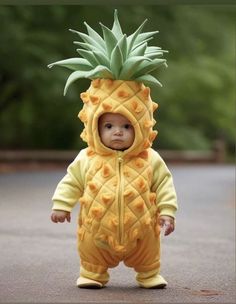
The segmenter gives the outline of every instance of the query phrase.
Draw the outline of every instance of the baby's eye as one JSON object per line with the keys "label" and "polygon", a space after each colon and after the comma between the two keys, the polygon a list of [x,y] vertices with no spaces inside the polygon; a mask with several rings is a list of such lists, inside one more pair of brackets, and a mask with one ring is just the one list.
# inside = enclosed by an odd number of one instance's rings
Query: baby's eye
{"label": "baby's eye", "polygon": [[112,124],[108,123],[106,125],[105,123],[105,128],[110,129],[112,128]]}
{"label": "baby's eye", "polygon": [[126,129],[130,129],[132,126],[129,124],[125,124],[124,127]]}

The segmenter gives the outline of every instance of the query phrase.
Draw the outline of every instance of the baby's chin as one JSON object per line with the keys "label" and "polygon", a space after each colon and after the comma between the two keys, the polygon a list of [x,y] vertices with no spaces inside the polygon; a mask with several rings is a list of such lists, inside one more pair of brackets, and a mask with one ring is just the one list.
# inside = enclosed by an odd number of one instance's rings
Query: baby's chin
{"label": "baby's chin", "polygon": [[115,142],[113,143],[108,147],[114,150],[123,151],[129,148],[128,146],[121,142]]}

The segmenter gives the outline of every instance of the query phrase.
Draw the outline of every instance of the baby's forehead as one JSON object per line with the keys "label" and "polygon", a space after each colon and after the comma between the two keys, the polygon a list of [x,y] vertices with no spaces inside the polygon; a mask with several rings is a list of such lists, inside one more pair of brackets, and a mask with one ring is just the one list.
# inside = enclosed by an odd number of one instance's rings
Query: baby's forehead
{"label": "baby's forehead", "polygon": [[100,121],[105,122],[103,121],[115,122],[130,123],[130,122],[124,115],[117,113],[105,113],[101,115],[99,119]]}

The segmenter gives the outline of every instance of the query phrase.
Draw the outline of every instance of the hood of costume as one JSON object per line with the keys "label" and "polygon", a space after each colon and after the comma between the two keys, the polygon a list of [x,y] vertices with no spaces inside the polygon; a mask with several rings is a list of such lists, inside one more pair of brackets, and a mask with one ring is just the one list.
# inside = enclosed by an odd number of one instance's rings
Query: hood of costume
{"label": "hood of costume", "polygon": [[156,136],[157,132],[152,129],[155,122],[153,118],[153,113],[158,105],[151,100],[150,93],[150,89],[142,84],[134,81],[111,80],[105,79],[98,79],[93,81],[92,82],[90,88],[85,92],[81,93],[81,97],[84,103],[83,109],[81,111],[78,116],[84,124],[84,130],[81,135],[82,139],[87,142],[90,152],[102,155],[109,155],[116,154],[115,151],[104,146],[101,141],[98,131],[98,121],[100,116],[105,113],[118,113],[125,116],[130,121],[134,128],[135,132],[135,139],[133,145],[123,153],[124,155],[132,157],[135,156],[151,147],[152,143]]}

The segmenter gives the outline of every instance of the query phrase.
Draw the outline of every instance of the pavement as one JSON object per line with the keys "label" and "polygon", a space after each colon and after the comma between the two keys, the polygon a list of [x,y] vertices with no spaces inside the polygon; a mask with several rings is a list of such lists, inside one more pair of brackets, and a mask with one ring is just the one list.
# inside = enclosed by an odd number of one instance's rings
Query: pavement
{"label": "pavement", "polygon": [[162,239],[162,274],[169,283],[168,287],[163,290],[148,290],[139,288],[136,284],[134,271],[121,263],[118,267],[110,271],[111,278],[106,288],[99,290],[92,290],[78,289],[75,285],[79,268],[79,261],[76,250],[76,222],[78,210],[78,205],[73,212],[71,223],[55,224],[50,221],[51,197],[57,183],[64,174],[66,170],[52,168],[39,171],[16,171],[0,173],[0,208],[1,212],[0,231],[0,303],[151,303],[235,303],[236,299],[235,286],[235,228],[234,165],[170,165],[169,167],[173,174],[179,202],[176,232]]}

